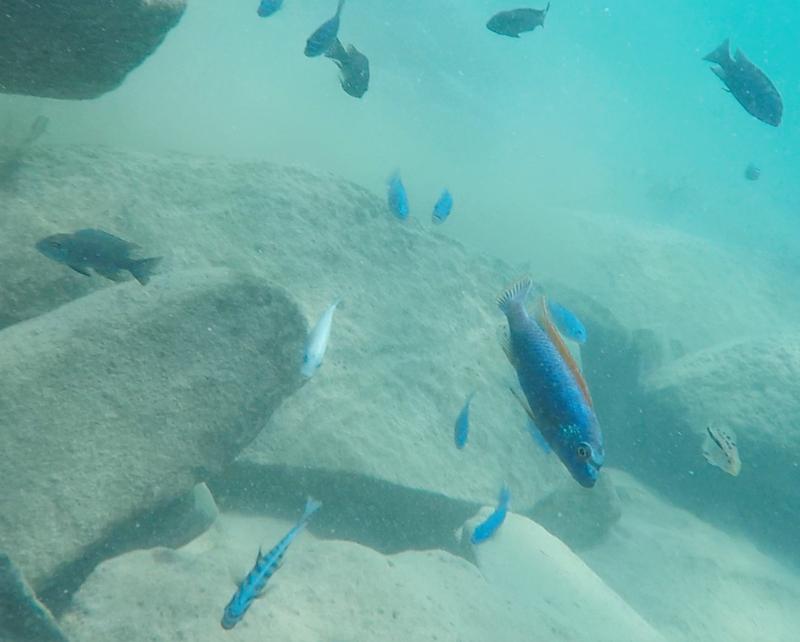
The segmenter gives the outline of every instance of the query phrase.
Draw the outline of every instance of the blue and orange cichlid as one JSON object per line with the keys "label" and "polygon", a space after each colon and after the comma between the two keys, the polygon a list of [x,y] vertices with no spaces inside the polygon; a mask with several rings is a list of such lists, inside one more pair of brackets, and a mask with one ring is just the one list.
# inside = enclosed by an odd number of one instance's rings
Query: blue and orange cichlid
{"label": "blue and orange cichlid", "polygon": [[524,305],[533,285],[529,279],[524,279],[510,288],[498,298],[498,305],[507,317],[509,332],[508,342],[502,347],[515,370],[526,400],[525,409],[546,440],[575,479],[583,486],[589,488],[594,486],[604,461],[603,438],[586,383],[557,330],[551,321],[545,297],[540,296],[537,318],[531,318]]}
{"label": "blue and orange cichlid", "polygon": [[221,625],[226,630],[232,629],[244,616],[254,600],[260,596],[264,590],[268,581],[279,566],[288,547],[299,533],[304,529],[311,517],[320,508],[321,503],[308,497],[303,515],[287,534],[265,555],[259,550],[254,566],[241,583],[224,610]]}

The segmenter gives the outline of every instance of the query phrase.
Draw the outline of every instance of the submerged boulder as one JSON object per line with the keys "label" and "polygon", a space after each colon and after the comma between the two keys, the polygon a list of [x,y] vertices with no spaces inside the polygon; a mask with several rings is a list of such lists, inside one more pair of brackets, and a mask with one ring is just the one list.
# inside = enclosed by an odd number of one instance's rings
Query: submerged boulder
{"label": "submerged boulder", "polygon": [[75,564],[103,557],[98,548],[112,532],[144,512],[185,496],[197,482],[220,471],[255,436],[278,405],[302,384],[296,368],[307,326],[295,303],[283,290],[253,276],[219,269],[157,276],[146,288],[134,282],[103,289],[41,316],[0,331],[0,375],[4,383],[0,391],[0,450],[3,454],[0,478],[0,549],[10,554],[37,592],[48,589],[48,582],[66,567],[76,572]]}
{"label": "submerged boulder", "polygon": [[151,55],[182,16],[187,0],[86,0],[41,3],[28,0],[4,0],[0,12],[0,92],[63,99],[87,99],[97,97],[119,86],[127,74]]}

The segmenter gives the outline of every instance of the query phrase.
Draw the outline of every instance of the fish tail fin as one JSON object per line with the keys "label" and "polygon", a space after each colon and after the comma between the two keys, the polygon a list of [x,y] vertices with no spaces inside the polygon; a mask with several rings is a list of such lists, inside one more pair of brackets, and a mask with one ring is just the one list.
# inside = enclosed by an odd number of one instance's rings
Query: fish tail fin
{"label": "fish tail fin", "polygon": [[729,38],[726,38],[717,48],[702,58],[706,61],[718,64],[723,67],[732,61],[730,54]]}
{"label": "fish tail fin", "polygon": [[163,257],[153,257],[133,261],[133,262],[128,269],[131,273],[141,285],[146,285],[149,281],[152,274],[155,269],[161,261]]}
{"label": "fish tail fin", "polygon": [[498,500],[499,505],[503,505],[507,507],[510,502],[510,490],[507,483],[504,482],[501,489],[499,496],[499,502]]}
{"label": "fish tail fin", "polygon": [[321,502],[311,497],[308,497],[304,510],[303,514],[300,519],[299,522],[303,524],[307,523],[316,511],[322,506]]}
{"label": "fish tail fin", "polygon": [[497,305],[503,312],[507,314],[515,307],[524,305],[527,298],[533,288],[533,283],[529,277],[525,277],[514,284],[504,291],[497,299]]}
{"label": "fish tail fin", "polygon": [[338,16],[340,16],[345,3],[345,0],[339,0],[338,2],[336,14]]}
{"label": "fish tail fin", "polygon": [[387,184],[391,186],[392,185],[401,180],[400,170],[396,169],[391,173],[387,179]]}

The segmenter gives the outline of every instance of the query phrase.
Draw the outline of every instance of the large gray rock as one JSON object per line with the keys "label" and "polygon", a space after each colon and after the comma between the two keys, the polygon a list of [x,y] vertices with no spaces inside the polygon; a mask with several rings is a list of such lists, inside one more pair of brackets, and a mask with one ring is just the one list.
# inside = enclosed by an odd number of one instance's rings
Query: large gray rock
{"label": "large gray rock", "polygon": [[4,0],[0,12],[0,92],[66,99],[92,99],[119,86],[127,74],[143,62],[161,43],[170,29],[176,25],[185,10],[186,0],[76,0],[72,2],[45,2],[38,0]]}
{"label": "large gray rock", "polygon": [[246,571],[251,565],[259,542],[268,546],[285,534],[288,524],[260,518],[245,518],[223,514],[218,527],[183,549],[139,551],[102,563],[79,591],[61,623],[74,642],[103,642],[122,639],[127,642],[224,641],[234,637],[243,642],[260,642],[265,639],[317,642],[330,640],[402,642],[424,640],[475,642],[572,642],[589,630],[594,641],[663,642],[660,636],[560,542],[532,522],[513,515],[498,539],[483,546],[482,573],[463,559],[438,550],[406,552],[388,557],[354,542],[317,540],[307,531],[293,545],[280,569],[269,582],[265,598],[256,601],[232,634],[220,627],[221,612],[235,589],[230,579],[232,569]]}
{"label": "large gray rock", "polygon": [[48,588],[48,580],[76,563],[103,557],[97,549],[116,528],[148,510],[187,494],[195,483],[220,471],[259,431],[276,407],[301,385],[296,367],[307,326],[297,306],[284,291],[254,277],[222,269],[179,273],[155,278],[146,288],[134,282],[108,288],[0,332],[0,405],[2,412],[0,484],[0,549],[10,554],[37,591]]}
{"label": "large gray rock", "polygon": [[[287,400],[248,455],[211,486],[223,506],[238,498],[262,508],[265,499],[291,507],[309,491],[342,506],[340,514],[360,513],[373,507],[376,522],[418,524],[419,507],[439,516],[439,533],[446,536],[480,505],[493,502],[504,479],[510,484],[518,509],[531,506],[569,475],[555,457],[544,457],[524,430],[526,417],[505,387],[515,377],[497,342],[496,329],[504,321],[495,304],[495,295],[518,273],[507,266],[467,252],[462,246],[417,223],[403,224],[388,214],[384,201],[363,188],[329,175],[263,163],[233,163],[194,157],[123,154],[100,149],[53,149],[31,148],[27,166],[19,173],[15,193],[5,201],[16,221],[0,242],[0,261],[8,268],[0,294],[0,311],[6,324],[41,313],[58,303],[110,285],[99,277],[86,278],[39,255],[32,247],[39,238],[56,232],[96,226],[139,244],[146,255],[164,255],[163,271],[201,266],[225,265],[265,277],[297,295],[307,319],[313,323],[335,297],[345,301],[336,314],[325,363],[296,399]],[[466,396],[476,389],[468,448],[458,451],[453,444],[453,425]],[[417,540],[404,528],[393,533],[427,544],[429,533],[420,525]],[[382,501],[391,494],[403,501]],[[350,519],[353,529],[365,520]]]}
{"label": "large gray rock", "polygon": [[800,627],[800,614],[796,606],[800,597],[800,579],[792,566],[767,556],[750,541],[714,526],[660,498],[629,475],[615,470],[607,471],[617,490],[622,506],[622,517],[600,544],[580,552],[580,556],[599,576],[671,642],[707,642],[713,640],[732,642],[794,642]]}
{"label": "large gray rock", "polygon": [[[800,559],[796,546],[797,529],[792,527],[800,510],[800,491],[798,471],[800,464],[800,400],[797,383],[800,379],[800,334],[779,334],[768,338],[735,341],[697,352],[664,366],[646,379],[646,397],[640,438],[635,446],[620,444],[626,463],[639,474],[658,466],[658,475],[651,475],[652,483],[699,513],[743,529],[771,543],[796,559]],[[734,478],[707,464],[700,453],[705,429],[709,422],[732,429],[736,434],[742,465],[740,476]]]}

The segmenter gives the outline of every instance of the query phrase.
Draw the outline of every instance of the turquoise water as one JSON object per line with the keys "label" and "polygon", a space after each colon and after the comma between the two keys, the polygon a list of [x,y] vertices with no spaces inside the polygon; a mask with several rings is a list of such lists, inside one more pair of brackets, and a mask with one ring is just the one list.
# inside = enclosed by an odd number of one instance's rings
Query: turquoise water
{"label": "turquoise water", "polygon": [[[797,493],[800,348],[796,286],[800,271],[800,127],[799,7],[786,2],[553,1],[544,28],[512,40],[487,31],[484,23],[507,2],[347,0],[339,36],[370,57],[371,81],[363,100],[344,94],[331,61],[303,57],[305,38],[335,10],[333,0],[290,0],[270,19],[256,16],[257,1],[189,0],[186,13],[160,46],[114,90],[87,102],[0,95],[0,114],[8,132],[44,114],[50,126],[22,160],[14,185],[1,190],[8,274],[2,314],[8,358],[2,362],[19,398],[70,399],[61,442],[65,462],[121,461],[102,427],[116,423],[158,444],[161,415],[140,430],[123,415],[157,404],[141,390],[176,395],[164,425],[197,411],[181,391],[206,389],[208,430],[191,447],[220,461],[189,467],[172,492],[143,473],[97,478],[87,496],[55,499],[45,492],[82,478],[81,466],[7,495],[4,511],[30,502],[55,516],[49,526],[17,530],[12,517],[0,522],[0,544],[72,640],[244,639],[351,640],[792,640],[797,628]],[[496,294],[525,272],[587,323],[588,341],[567,346],[582,365],[606,439],[605,481],[589,491],[578,487],[553,454],[546,458],[525,434],[525,416],[506,389],[514,375],[496,344]],[[76,275],[32,251],[41,237],[84,227],[104,228],[164,257],[163,276],[127,297],[124,284]],[[243,625],[229,634],[218,627],[221,610],[260,545],[269,550],[297,518],[308,493],[324,502],[266,598],[255,602]],[[727,37],[770,77],[784,98],[784,121],[776,129],[754,119],[730,96],[702,58]],[[327,360],[308,383],[285,360],[328,306],[339,297]],[[454,532],[495,499],[503,481],[511,487],[513,515],[493,541],[473,547]],[[114,334],[118,330],[123,380],[156,372],[164,383],[106,389],[80,348],[94,322],[104,329],[97,357],[114,376]],[[705,463],[700,446],[709,423],[730,430],[738,440],[743,472],[735,477]],[[221,513],[195,527],[180,521],[189,481],[207,483]],[[76,372],[57,385],[45,376],[74,357],[58,355],[39,370],[26,370],[44,338],[76,349]],[[385,206],[385,179],[397,169],[408,190],[412,220],[397,222]],[[82,511],[105,486],[137,502],[85,525]],[[8,452],[30,454],[49,431],[37,414],[26,430],[6,428]],[[473,390],[471,438],[463,453],[452,444],[452,423]],[[16,602],[1,603],[0,640],[48,640],[14,630]],[[454,212],[441,227],[430,224],[431,208],[444,186],[454,195]],[[163,301],[165,318],[188,320],[132,333]],[[60,523],[86,538],[68,552],[55,545]],[[46,568],[29,560],[54,547],[58,563]],[[217,330],[211,310],[243,319]],[[234,271],[238,276],[191,277],[193,269]],[[212,345],[206,362],[170,369]],[[158,446],[152,459],[169,468],[170,451]],[[744,179],[750,162],[762,169],[757,182]],[[25,405],[8,396],[9,417]],[[6,534],[21,531],[30,548]]]}

